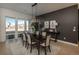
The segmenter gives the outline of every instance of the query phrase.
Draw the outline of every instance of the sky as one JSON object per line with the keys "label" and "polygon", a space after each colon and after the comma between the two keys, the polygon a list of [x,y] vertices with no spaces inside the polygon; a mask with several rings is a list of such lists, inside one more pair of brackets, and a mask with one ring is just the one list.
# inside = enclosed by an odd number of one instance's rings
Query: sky
{"label": "sky", "polygon": [[7,27],[10,22],[12,24],[10,25],[15,25],[15,19],[7,17],[6,18],[6,25]]}
{"label": "sky", "polygon": [[[10,25],[15,25],[16,21],[14,18],[6,17],[6,25],[7,27],[10,22],[12,24]],[[18,24],[24,24],[24,20],[18,20]]]}

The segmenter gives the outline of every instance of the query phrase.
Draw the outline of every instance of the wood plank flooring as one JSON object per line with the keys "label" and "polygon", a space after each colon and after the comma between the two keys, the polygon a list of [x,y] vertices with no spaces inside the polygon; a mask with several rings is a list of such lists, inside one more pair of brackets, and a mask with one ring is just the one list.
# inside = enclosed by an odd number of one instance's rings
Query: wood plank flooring
{"label": "wood plank flooring", "polygon": [[[0,55],[38,55],[37,50],[35,47],[32,52],[31,54],[30,52],[30,48],[28,48],[28,49],[23,46],[21,40],[19,39],[17,40],[6,40],[6,43],[0,43]],[[79,55],[79,47],[74,46],[62,43],[58,42],[55,43],[54,41],[51,41],[51,51],[50,53],[48,49],[47,54],[50,55]],[[42,56],[43,54],[44,56],[44,51],[42,48],[40,52]]]}

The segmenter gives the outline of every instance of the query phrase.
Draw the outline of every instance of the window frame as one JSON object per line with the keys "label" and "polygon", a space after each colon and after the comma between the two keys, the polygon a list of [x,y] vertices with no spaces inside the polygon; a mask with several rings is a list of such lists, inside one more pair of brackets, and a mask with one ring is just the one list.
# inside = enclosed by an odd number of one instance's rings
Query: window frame
{"label": "window frame", "polygon": [[17,32],[22,32],[24,31],[18,31],[18,20],[23,20],[24,22],[24,30],[25,32],[26,27],[25,29],[25,19],[21,18],[17,18]]}

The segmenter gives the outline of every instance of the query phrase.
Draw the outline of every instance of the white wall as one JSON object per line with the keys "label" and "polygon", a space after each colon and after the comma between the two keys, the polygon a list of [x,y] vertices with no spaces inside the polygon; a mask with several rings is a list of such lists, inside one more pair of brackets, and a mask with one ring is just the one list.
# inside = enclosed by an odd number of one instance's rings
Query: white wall
{"label": "white wall", "polygon": [[[6,39],[6,38],[5,25],[6,25],[5,22],[5,16],[13,17],[17,19],[20,18],[24,19],[28,19],[28,20],[32,18],[32,16],[23,14],[15,11],[3,8],[0,8],[0,42],[4,42]],[[34,19],[33,21],[35,21]]]}

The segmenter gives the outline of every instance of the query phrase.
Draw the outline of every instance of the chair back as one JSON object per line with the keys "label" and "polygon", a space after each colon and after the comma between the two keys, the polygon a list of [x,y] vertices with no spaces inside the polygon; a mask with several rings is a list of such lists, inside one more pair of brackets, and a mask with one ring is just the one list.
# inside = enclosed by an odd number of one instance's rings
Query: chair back
{"label": "chair back", "polygon": [[46,32],[42,32],[42,36],[45,37],[46,37]]}
{"label": "chair back", "polygon": [[48,35],[46,39],[46,45],[47,47],[50,43],[50,37],[52,36]]}
{"label": "chair back", "polygon": [[36,31],[36,35],[39,35],[39,31]]}
{"label": "chair back", "polygon": [[31,43],[31,39],[30,34],[27,34],[27,40],[30,45]]}
{"label": "chair back", "polygon": [[23,35],[23,41],[26,41],[26,37],[24,32]]}

